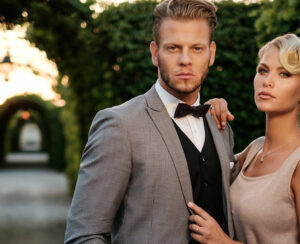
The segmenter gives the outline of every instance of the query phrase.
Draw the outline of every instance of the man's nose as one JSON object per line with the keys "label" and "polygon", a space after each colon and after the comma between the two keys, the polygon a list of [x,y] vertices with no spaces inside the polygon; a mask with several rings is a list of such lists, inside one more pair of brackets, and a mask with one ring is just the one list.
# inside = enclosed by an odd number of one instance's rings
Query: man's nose
{"label": "man's nose", "polygon": [[188,51],[183,50],[180,57],[179,62],[180,65],[189,65],[193,62],[192,61],[191,57]]}

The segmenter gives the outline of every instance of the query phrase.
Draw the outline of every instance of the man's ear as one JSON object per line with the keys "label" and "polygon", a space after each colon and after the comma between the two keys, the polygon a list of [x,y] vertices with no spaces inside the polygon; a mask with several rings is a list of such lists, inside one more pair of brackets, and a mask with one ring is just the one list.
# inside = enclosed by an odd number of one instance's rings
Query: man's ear
{"label": "man's ear", "polygon": [[152,62],[154,66],[158,67],[158,47],[156,43],[157,42],[152,41],[150,44],[150,50],[152,58]]}
{"label": "man's ear", "polygon": [[210,67],[214,64],[216,51],[216,44],[213,40],[210,44],[210,48],[209,50],[210,54],[209,67]]}

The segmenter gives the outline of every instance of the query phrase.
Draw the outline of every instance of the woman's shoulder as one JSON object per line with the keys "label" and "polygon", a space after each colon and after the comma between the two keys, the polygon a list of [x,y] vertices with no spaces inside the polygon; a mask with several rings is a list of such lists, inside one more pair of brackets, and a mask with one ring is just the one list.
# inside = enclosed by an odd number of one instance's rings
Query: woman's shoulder
{"label": "woman's shoulder", "polygon": [[295,166],[295,171],[299,172],[298,173],[298,177],[300,178],[300,146],[299,146],[294,150],[296,151],[292,152],[290,156],[292,161],[293,161],[293,163]]}
{"label": "woman's shoulder", "polygon": [[299,145],[295,151],[295,156],[298,160],[300,163],[300,147]]}
{"label": "woman's shoulder", "polygon": [[256,145],[261,146],[263,145],[265,140],[265,136],[260,136],[262,137],[259,137],[252,141],[249,145],[250,146],[254,147],[252,146]]}
{"label": "woman's shoulder", "polygon": [[257,153],[257,151],[261,149],[263,146],[265,138],[264,136],[257,138],[250,143],[244,150],[236,155],[237,158],[241,169],[244,165],[245,166],[244,164],[247,159],[248,158],[252,157],[252,155]]}
{"label": "woman's shoulder", "polygon": [[260,136],[262,137],[259,137],[254,140],[247,146],[245,150],[244,150],[246,154],[245,157],[247,157],[250,153],[254,151],[255,153],[263,147],[265,139],[265,136]]}
{"label": "woman's shoulder", "polygon": [[300,161],[300,146],[299,146],[293,150],[290,154],[288,158],[289,159],[295,163],[293,164],[299,165]]}

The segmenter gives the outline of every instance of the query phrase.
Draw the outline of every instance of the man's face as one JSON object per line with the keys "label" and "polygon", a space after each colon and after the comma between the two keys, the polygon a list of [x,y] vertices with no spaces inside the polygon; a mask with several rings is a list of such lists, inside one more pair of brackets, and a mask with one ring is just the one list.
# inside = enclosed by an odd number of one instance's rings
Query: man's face
{"label": "man's face", "polygon": [[202,82],[207,76],[209,66],[213,65],[216,48],[215,42],[210,42],[210,33],[209,26],[206,20],[201,19],[193,20],[176,20],[168,18],[162,22],[159,32],[160,36],[159,43],[159,47],[154,41],[150,45],[150,49],[152,56],[152,62],[158,68],[159,82],[167,91],[176,97],[188,103],[197,98]]}

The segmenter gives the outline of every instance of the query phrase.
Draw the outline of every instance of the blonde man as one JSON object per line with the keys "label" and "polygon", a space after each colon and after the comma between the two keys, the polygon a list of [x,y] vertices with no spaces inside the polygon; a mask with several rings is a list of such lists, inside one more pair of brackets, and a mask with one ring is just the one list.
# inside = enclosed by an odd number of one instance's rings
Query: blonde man
{"label": "blonde man", "polygon": [[215,6],[211,2],[203,0],[171,0],[160,3],[154,10],[153,42],[149,45],[153,63],[158,69],[158,79],[154,86],[146,93],[118,106],[100,111],[93,120],[88,141],[83,154],[78,180],[67,224],[65,243],[90,243],[97,244],[109,242],[110,237],[112,243],[133,244],[151,243],[156,244],[171,243],[185,244],[192,243],[189,233],[188,225],[191,212],[186,204],[190,201],[194,201],[215,217],[225,232],[233,236],[233,229],[228,198],[230,175],[229,162],[233,160],[233,138],[230,127],[220,132],[211,116],[206,113],[210,106],[199,106],[199,94],[200,88],[208,73],[208,68],[213,65],[217,46],[213,41],[213,33],[217,22]]}

